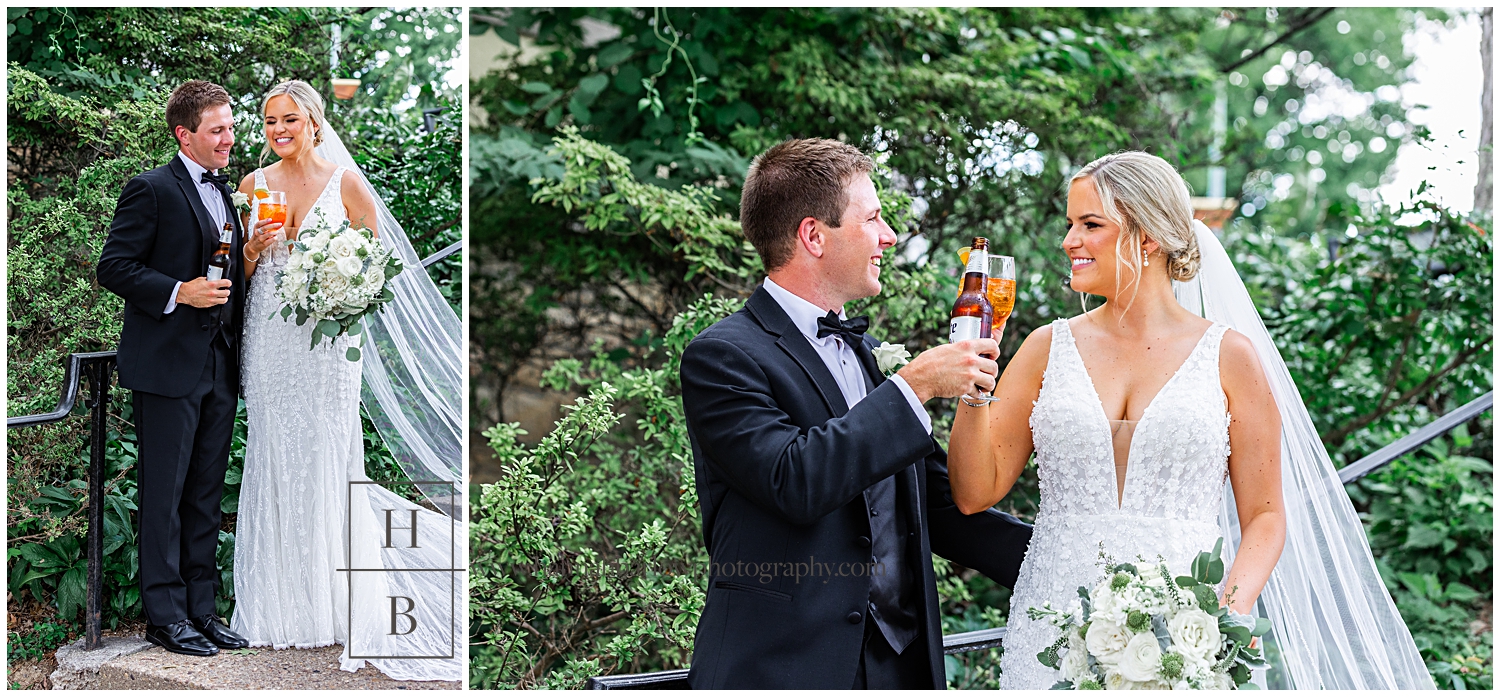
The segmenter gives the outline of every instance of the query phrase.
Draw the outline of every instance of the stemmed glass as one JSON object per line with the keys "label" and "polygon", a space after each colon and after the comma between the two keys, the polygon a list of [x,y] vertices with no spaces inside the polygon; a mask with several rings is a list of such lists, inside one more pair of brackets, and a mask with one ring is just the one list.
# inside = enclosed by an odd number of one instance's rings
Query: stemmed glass
{"label": "stemmed glass", "polygon": [[[1003,334],[1005,325],[1014,308],[1016,294],[1015,261],[1011,256],[991,255],[988,260],[986,295],[992,306],[991,336],[998,344]],[[993,394],[993,388],[990,394],[982,394],[972,399],[985,402],[999,401]]]}
{"label": "stemmed glass", "polygon": [[998,342],[1002,336],[1005,325],[1014,308],[1016,293],[1015,260],[1010,256],[993,255],[988,258],[988,278],[986,292],[993,309],[992,322],[992,337]]}
{"label": "stemmed glass", "polygon": [[284,226],[277,230],[271,253],[284,256],[287,252],[283,243],[287,240],[284,227],[287,215],[286,192],[264,190],[257,193],[257,219],[262,220],[269,219]]}

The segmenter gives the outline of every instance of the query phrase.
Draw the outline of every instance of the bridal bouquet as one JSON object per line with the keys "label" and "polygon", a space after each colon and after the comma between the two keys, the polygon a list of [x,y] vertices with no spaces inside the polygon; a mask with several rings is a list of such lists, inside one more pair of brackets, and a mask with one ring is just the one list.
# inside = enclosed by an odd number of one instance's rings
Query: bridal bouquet
{"label": "bridal bouquet", "polygon": [[1211,552],[1200,553],[1192,564],[1192,575],[1172,577],[1163,562],[1154,565],[1119,563],[1106,565],[1106,577],[1092,589],[1079,587],[1079,597],[1066,612],[1046,606],[1026,610],[1033,621],[1045,619],[1062,630],[1061,637],[1037,656],[1044,665],[1060,670],[1062,678],[1052,689],[1236,689],[1250,685],[1250,668],[1266,666],[1261,647],[1251,648],[1252,639],[1268,633],[1270,621],[1239,614],[1220,606],[1214,587],[1223,577],[1225,567],[1220,556],[1222,537]]}
{"label": "bridal bouquet", "polygon": [[[317,346],[321,338],[327,337],[331,342],[341,335],[359,336],[361,331],[360,320],[394,298],[394,294],[385,284],[403,269],[402,263],[377,241],[369,229],[352,227],[346,220],[336,229],[321,220],[302,229],[292,247],[287,263],[275,276],[276,296],[285,304],[278,312],[284,320],[294,315],[299,326],[314,320],[310,349]],[[345,354],[349,361],[358,361],[360,356],[359,346],[351,346]]]}

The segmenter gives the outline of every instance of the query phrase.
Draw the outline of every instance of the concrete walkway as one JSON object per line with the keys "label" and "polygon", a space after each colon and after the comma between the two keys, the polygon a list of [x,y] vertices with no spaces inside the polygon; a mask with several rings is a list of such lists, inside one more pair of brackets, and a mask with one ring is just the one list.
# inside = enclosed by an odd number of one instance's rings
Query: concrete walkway
{"label": "concrete walkway", "polygon": [[201,658],[173,654],[149,644],[139,637],[106,637],[103,648],[92,652],[82,650],[82,640],[59,649],[56,655],[58,668],[50,677],[54,689],[376,689],[462,689],[459,682],[416,682],[391,680],[369,665],[354,674],[340,670],[337,663],[343,648],[337,645],[316,649],[248,649],[222,652],[213,657]]}

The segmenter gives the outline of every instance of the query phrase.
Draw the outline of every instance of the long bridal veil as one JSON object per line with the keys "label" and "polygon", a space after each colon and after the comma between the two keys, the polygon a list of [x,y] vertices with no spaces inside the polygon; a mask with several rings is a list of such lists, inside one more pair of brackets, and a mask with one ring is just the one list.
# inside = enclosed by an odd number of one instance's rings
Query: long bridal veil
{"label": "long bridal veil", "polygon": [[[1256,609],[1273,623],[1267,644],[1269,686],[1296,689],[1434,689],[1431,677],[1377,570],[1361,524],[1313,424],[1297,388],[1224,247],[1204,224],[1194,221],[1201,257],[1200,271],[1192,281],[1173,284],[1179,303],[1206,318],[1227,325],[1251,339],[1271,386],[1282,420],[1282,470],[1287,532],[1283,553],[1260,597]],[[1231,489],[1227,486],[1219,522],[1226,536],[1226,564],[1239,544],[1239,526]]]}
{"label": "long bridal veil", "polygon": [[405,269],[388,283],[396,299],[364,321],[362,404],[402,470],[436,511],[415,504],[369,479],[362,468],[349,472],[346,570],[350,632],[341,661],[344,670],[357,670],[367,659],[389,677],[400,680],[464,680],[467,623],[465,570],[467,546],[462,460],[462,335],[458,315],[437,290],[404,232],[332,127],[325,125],[317,154],[357,175],[377,203],[377,238],[403,262]]}

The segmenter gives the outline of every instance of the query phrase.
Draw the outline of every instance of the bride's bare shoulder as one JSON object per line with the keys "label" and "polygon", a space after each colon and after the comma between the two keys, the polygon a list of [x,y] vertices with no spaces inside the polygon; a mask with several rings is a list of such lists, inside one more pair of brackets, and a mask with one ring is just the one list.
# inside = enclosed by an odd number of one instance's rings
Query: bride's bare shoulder
{"label": "bride's bare shoulder", "polygon": [[1235,393],[1246,391],[1269,393],[1269,384],[1255,347],[1247,336],[1233,329],[1227,329],[1222,338],[1219,357],[1221,381],[1232,398]]}

